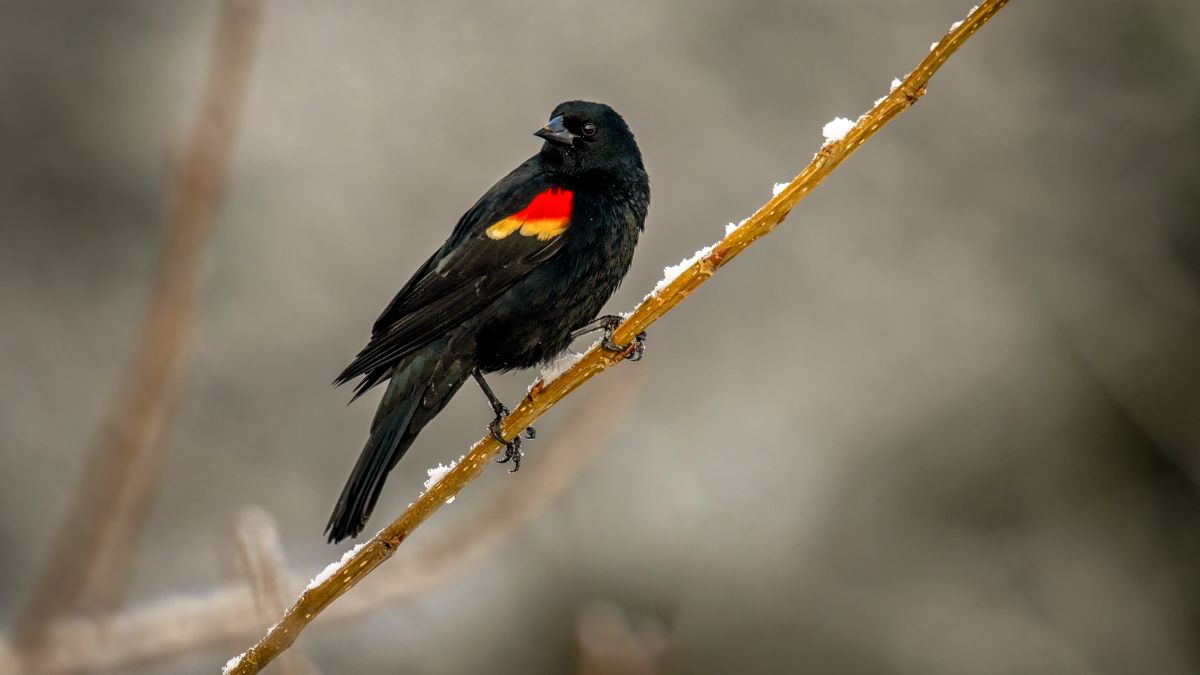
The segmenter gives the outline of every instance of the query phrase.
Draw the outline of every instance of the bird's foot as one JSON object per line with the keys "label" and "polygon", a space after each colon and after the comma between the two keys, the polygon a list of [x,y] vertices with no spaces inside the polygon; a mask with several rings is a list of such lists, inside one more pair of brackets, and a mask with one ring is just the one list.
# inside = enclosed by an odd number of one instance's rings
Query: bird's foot
{"label": "bird's foot", "polygon": [[645,351],[645,344],[647,337],[647,333],[643,331],[637,334],[631,344],[623,346],[616,344],[612,338],[613,330],[606,328],[604,336],[602,340],[602,346],[606,349],[610,351],[623,353],[626,360],[633,362],[639,361],[643,358]]}
{"label": "bird's foot", "polygon": [[[510,440],[504,438],[502,431],[502,426],[510,411],[504,404],[497,404],[494,408],[496,416],[488,425],[489,431],[494,439],[506,447],[504,455],[495,462],[502,464],[513,462],[513,467],[509,473],[519,471],[522,455],[522,436],[519,434]],[[532,440],[537,437],[535,427],[529,426],[524,430],[525,438]]]}
{"label": "bird's foot", "polygon": [[599,330],[603,331],[601,343],[604,348],[610,351],[622,353],[626,360],[635,362],[641,360],[644,354],[647,335],[644,331],[636,335],[631,345],[617,345],[613,339],[614,332],[625,319],[619,315],[604,315],[572,332],[571,337],[573,339]]}

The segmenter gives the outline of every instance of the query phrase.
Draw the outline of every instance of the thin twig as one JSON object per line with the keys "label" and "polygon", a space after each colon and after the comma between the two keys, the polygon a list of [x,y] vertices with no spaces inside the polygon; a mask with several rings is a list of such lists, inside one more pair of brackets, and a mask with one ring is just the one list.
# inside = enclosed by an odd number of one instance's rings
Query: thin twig
{"label": "thin twig", "polygon": [[[502,482],[497,492],[440,533],[413,550],[413,554],[382,571],[323,615],[322,623],[355,618],[431,589],[447,581],[460,568],[483,555],[564,492],[586,464],[609,439],[634,400],[648,370],[638,367],[620,377],[603,379],[577,402],[580,411],[556,434],[539,445],[537,462],[529,462],[516,480]],[[73,617],[55,620],[47,630],[42,668],[52,673],[123,669],[163,661],[189,651],[261,635],[267,626],[257,615],[256,594],[247,583],[235,583],[199,595],[165,599],[117,614],[92,618]],[[12,660],[12,652],[0,642],[0,674],[25,672]],[[285,581],[289,588],[301,588],[312,575],[290,573]]]}
{"label": "thin twig", "polygon": [[[778,194],[658,292],[648,296],[618,328],[613,338],[618,344],[630,344],[635,336],[677,305],[717,271],[758,239],[770,233],[811,190],[847,157],[890,120],[911,106],[924,92],[929,79],[960,46],[1006,4],[1008,0],[986,0],[948,33],[905,80],[859,119],[842,139],[826,143],[802,172]],[[386,526],[324,582],[306,590],[273,628],[243,655],[227,664],[227,672],[242,675],[256,673],[290,646],[314,617],[394,554],[401,543],[449,498],[453,497],[482,472],[502,446],[489,435],[476,443],[458,465],[391,524]],[[505,437],[512,438],[569,393],[625,357],[596,346],[564,374],[548,383],[536,383],[524,401],[506,418],[503,430]]]}
{"label": "thin twig", "polygon": [[126,587],[135,543],[149,510],[162,466],[163,440],[177,405],[195,311],[195,301],[205,241],[212,228],[212,215],[231,152],[261,23],[263,0],[223,0],[205,95],[184,161],[176,176],[157,280],[129,371],[126,386],[86,457],[65,516],[54,539],[45,566],[13,628],[20,643],[34,648],[50,618],[73,611],[108,611],[118,605]]}

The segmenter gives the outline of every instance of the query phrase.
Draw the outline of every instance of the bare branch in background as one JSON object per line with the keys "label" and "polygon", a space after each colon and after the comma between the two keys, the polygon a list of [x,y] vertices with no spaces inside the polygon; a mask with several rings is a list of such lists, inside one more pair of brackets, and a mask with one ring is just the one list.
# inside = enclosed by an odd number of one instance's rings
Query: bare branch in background
{"label": "bare branch in background", "polygon": [[[639,367],[620,377],[604,379],[579,402],[580,412],[540,448],[537,459],[526,464],[517,480],[503,481],[494,495],[477,506],[473,513],[446,529],[443,534],[414,549],[412,555],[372,578],[359,592],[350,595],[324,615],[323,622],[356,618],[440,585],[465,565],[480,557],[561,495],[599,448],[608,441],[633,402],[647,370]],[[44,672],[57,673],[123,668],[165,661],[187,652],[261,635],[271,621],[258,617],[261,600],[250,584],[238,583],[197,596],[170,598],[119,614],[92,618],[75,617],[56,620],[48,627],[40,665]],[[21,673],[13,652],[0,642],[0,673]],[[300,588],[313,574],[290,574],[266,585]],[[286,599],[271,620],[287,605]],[[260,553],[257,558],[274,558]]]}
{"label": "bare branch in background", "polygon": [[[294,591],[287,575],[286,562],[276,524],[270,514],[260,507],[249,507],[239,518],[236,535],[238,554],[251,585],[260,626],[264,630],[270,626],[276,616],[286,609]],[[315,675],[317,669],[298,649],[283,655],[280,661],[280,671],[285,675]]]}
{"label": "bare branch in background", "polygon": [[662,672],[660,661],[667,648],[668,633],[665,625],[656,618],[629,612],[611,601],[594,601],[585,605],[578,613],[576,631],[579,653],[578,675],[655,675]]}
{"label": "bare branch in background", "polygon": [[[828,141],[803,171],[747,220],[688,262],[685,269],[650,294],[617,329],[612,340],[632,350],[634,337],[676,306],[729,261],[781,223],[790,210],[863,143],[893,118],[911,106],[924,92],[929,79],[956,50],[1006,4],[1008,0],[986,0],[932,47],[930,54],[901,82],[854,123],[837,121],[828,127],[846,127],[826,134]],[[306,589],[272,629],[248,651],[227,663],[226,672],[241,675],[255,674],[291,645],[311,620],[395,553],[400,544],[444,503],[480,475],[502,446],[490,435],[478,441],[455,467],[393,522],[385,527],[319,584]],[[503,436],[513,438],[564,397],[626,356],[596,346],[582,359],[551,382],[536,382],[525,399],[505,420]]]}
{"label": "bare branch in background", "polygon": [[136,541],[152,503],[161,470],[165,437],[177,406],[195,314],[195,293],[198,286],[204,246],[212,227],[216,202],[232,150],[263,14],[264,0],[223,0],[206,89],[183,163],[175,178],[156,284],[126,378],[125,387],[84,459],[79,478],[41,574],[13,628],[18,642],[35,650],[51,617],[78,611],[109,611],[119,605],[127,584]]}

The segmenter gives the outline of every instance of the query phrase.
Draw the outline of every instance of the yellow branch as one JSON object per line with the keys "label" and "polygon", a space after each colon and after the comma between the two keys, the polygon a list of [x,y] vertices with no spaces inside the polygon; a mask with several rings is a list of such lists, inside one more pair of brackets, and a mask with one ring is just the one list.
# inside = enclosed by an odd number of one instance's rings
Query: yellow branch
{"label": "yellow branch", "polygon": [[[924,92],[929,79],[958,48],[1004,6],[1008,0],[986,0],[936,44],[927,57],[895,89],[859,119],[843,138],[825,144],[807,167],[778,194],[660,290],[645,299],[615,332],[614,342],[628,345],[634,337],[672,309],[705,281],[756,240],[771,232],[803,198],[849,155],[890,120],[911,106]],[[488,435],[476,443],[455,468],[417,500],[402,515],[349,555],[337,571],[304,592],[274,627],[246,653],[229,661],[225,673],[240,675],[256,673],[294,642],[298,635],[316,615],[394,554],[399,545],[448,499],[456,495],[488,465],[502,446]],[[507,417],[502,431],[506,438],[512,438],[579,386],[625,357],[595,346],[577,363],[549,383],[537,382],[522,403]]]}

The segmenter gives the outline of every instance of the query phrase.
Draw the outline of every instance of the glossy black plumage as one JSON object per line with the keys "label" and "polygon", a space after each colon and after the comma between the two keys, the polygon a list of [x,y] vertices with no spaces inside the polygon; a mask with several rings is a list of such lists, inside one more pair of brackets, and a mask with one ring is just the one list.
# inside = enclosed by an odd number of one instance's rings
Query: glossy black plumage
{"label": "glossy black plumage", "polygon": [[[360,533],[380,494],[384,480],[421,430],[444,406],[476,369],[484,373],[531,367],[558,355],[571,343],[571,332],[595,318],[627,272],[649,205],[648,180],[637,144],[621,116],[604,104],[574,101],[557,106],[549,124],[536,134],[546,139],[541,151],[498,182],[464,214],[445,243],[417,271],[376,320],[369,343],[335,381],[338,385],[362,377],[355,390],[356,398],[384,380],[390,381],[371,426],[369,438],[325,529],[332,543]],[[529,214],[538,195],[557,195],[570,194],[570,214],[562,226],[538,229],[536,223],[557,224],[559,220],[540,220],[510,234],[492,227],[517,213]]]}

